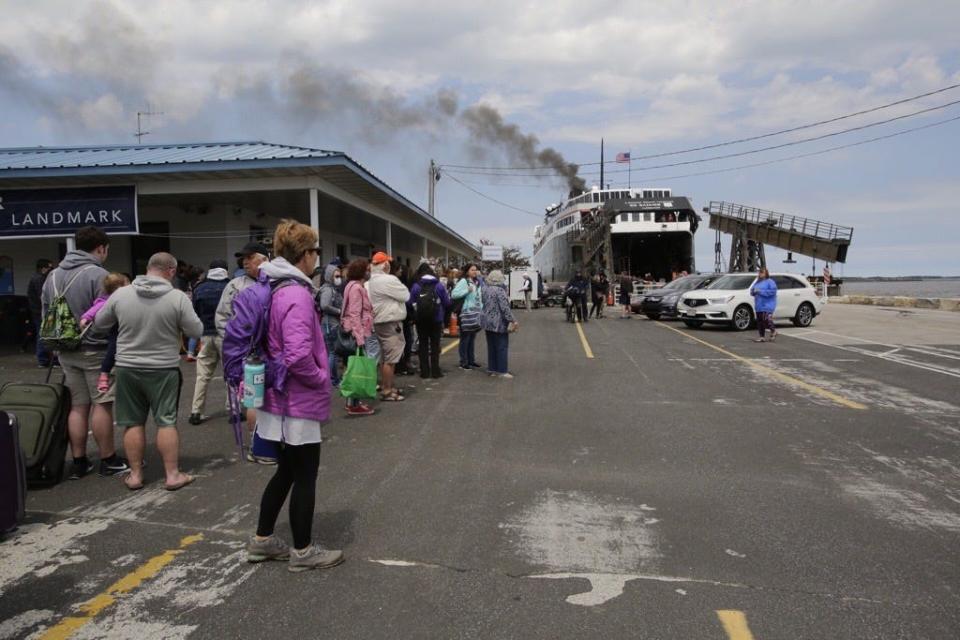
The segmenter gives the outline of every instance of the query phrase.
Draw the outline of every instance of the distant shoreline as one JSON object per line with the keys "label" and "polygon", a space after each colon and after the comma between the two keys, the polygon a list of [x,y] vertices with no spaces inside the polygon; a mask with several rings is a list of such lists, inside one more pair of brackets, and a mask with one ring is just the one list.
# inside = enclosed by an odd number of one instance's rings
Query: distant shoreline
{"label": "distant shoreline", "polygon": [[894,282],[921,281],[960,280],[960,276],[943,276],[921,275],[912,275],[908,276],[844,276],[840,278],[845,282]]}

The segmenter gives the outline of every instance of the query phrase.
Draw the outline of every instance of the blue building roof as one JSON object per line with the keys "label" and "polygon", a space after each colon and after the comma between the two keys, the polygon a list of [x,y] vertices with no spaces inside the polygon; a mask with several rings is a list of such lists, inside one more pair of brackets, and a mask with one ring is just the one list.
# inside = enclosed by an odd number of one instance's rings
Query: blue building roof
{"label": "blue building roof", "polygon": [[173,165],[246,161],[262,161],[323,158],[345,155],[340,152],[254,141],[220,142],[175,144],[54,147],[0,148],[0,177],[18,170],[73,169],[117,167]]}
{"label": "blue building roof", "polygon": [[256,141],[201,142],[137,145],[132,144],[67,147],[0,148],[0,187],[48,186],[66,181],[114,182],[118,179],[137,180],[220,177],[252,177],[256,175],[321,175],[329,183],[391,208],[400,208],[424,218],[475,250],[474,245],[388,185],[343,152]]}

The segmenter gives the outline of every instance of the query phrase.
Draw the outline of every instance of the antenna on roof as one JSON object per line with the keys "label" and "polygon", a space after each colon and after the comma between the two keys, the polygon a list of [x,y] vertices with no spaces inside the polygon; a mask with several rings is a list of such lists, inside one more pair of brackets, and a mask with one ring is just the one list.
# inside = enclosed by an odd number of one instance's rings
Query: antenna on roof
{"label": "antenna on roof", "polygon": [[148,116],[155,116],[164,115],[163,112],[152,111],[150,106],[148,103],[146,111],[137,111],[137,132],[133,135],[138,139],[138,144],[142,144],[142,140],[143,136],[149,135],[151,131],[143,131],[142,126],[142,118]]}

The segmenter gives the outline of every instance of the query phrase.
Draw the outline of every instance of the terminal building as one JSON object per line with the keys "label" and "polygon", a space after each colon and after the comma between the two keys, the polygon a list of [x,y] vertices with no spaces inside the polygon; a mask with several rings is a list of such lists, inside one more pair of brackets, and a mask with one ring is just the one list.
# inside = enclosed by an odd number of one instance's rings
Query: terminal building
{"label": "terminal building", "polygon": [[261,142],[227,142],[56,148],[46,147],[0,149],[0,294],[24,295],[38,257],[57,261],[66,253],[73,230],[88,223],[100,226],[112,236],[106,269],[141,275],[151,254],[168,250],[181,261],[204,268],[217,257],[235,265],[234,253],[251,240],[271,240],[274,227],[281,218],[295,218],[319,231],[322,265],[338,256],[345,262],[383,249],[403,264],[415,267],[422,257],[434,258],[447,264],[458,264],[476,257],[477,247],[384,183],[345,153]]}

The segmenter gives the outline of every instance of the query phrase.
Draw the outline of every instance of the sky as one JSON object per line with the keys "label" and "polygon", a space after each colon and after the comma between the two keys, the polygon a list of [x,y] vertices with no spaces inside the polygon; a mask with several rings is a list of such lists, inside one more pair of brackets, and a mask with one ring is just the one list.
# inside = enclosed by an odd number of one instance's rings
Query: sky
{"label": "sky", "polygon": [[[572,174],[596,185],[602,137],[608,162],[620,151],[639,156],[671,153],[779,131],[876,107],[960,83],[960,3],[955,1],[713,2],[566,2],[390,0],[232,2],[84,0],[4,0],[0,25],[0,147],[133,143],[138,111],[163,112],[145,119],[146,143],[257,140],[344,151],[408,198],[426,208],[429,161],[442,165],[437,190],[437,216],[470,240],[519,245],[528,254],[545,206],[563,199]],[[960,104],[937,108],[960,99],[960,88],[824,125],[734,145],[632,162],[630,186],[668,187],[702,207],[717,199],[854,227],[847,264],[835,266],[834,273],[846,275],[960,275],[960,124]],[[713,233],[703,224],[695,239],[697,268],[713,269]],[[539,167],[504,178],[465,172],[449,165],[484,167]],[[626,165],[608,164],[606,183],[627,186]],[[723,159],[712,158],[791,142],[790,146]],[[919,127],[926,128],[833,151],[827,150]],[[801,257],[791,270],[809,272],[811,260]],[[768,250],[768,263],[775,268],[785,255]],[[845,133],[840,132],[900,116],[899,120]]]}

